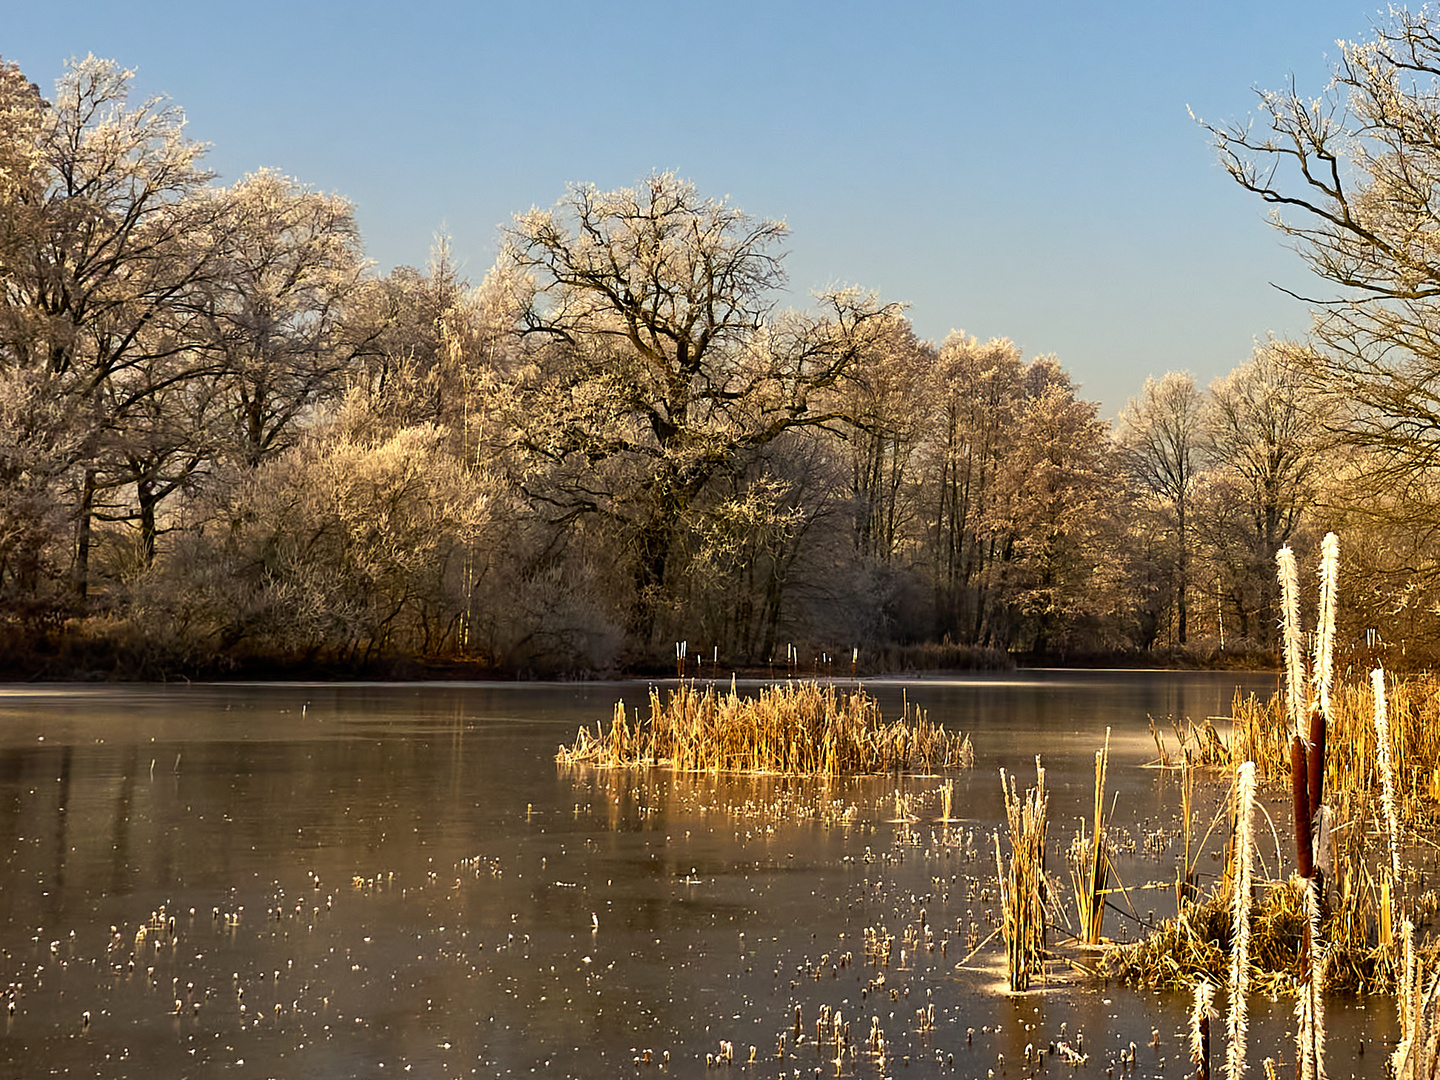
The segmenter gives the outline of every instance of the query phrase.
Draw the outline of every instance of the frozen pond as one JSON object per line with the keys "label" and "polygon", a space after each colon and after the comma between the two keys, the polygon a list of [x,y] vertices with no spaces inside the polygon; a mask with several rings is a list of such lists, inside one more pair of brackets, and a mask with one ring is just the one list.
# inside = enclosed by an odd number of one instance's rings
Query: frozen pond
{"label": "frozen pond", "polygon": [[[1017,996],[1004,992],[1003,944],[989,938],[996,918],[994,832],[1003,822],[999,767],[1032,784],[1038,752],[1050,784],[1050,871],[1068,884],[1063,852],[1092,799],[1093,756],[1111,726],[1111,778],[1126,886],[1175,881],[1179,795],[1174,775],[1140,766],[1156,756],[1146,716],[1154,716],[1173,748],[1170,719],[1227,715],[1236,687],[1268,695],[1275,677],[1206,673],[1028,672],[866,683],[893,716],[903,696],[974,740],[976,768],[944,777],[875,777],[835,781],[560,770],[552,755],[583,724],[607,719],[617,698],[643,706],[647,684],[513,685],[15,686],[0,688],[0,955],[7,995],[0,1076],[338,1078],[703,1076],[708,1066],[751,1077],[1024,1076],[1069,1073],[1057,1056],[1027,1065],[1025,1047],[1083,1035],[1084,1075],[1189,1076],[1184,998],[1080,979]],[[1331,1077],[1378,1075],[1395,1025],[1390,1001],[1334,1001],[1328,1060]],[[1269,1055],[1290,1063],[1290,1001],[1252,1003],[1251,1072]],[[1173,912],[1173,890],[1135,892],[1139,921]],[[831,1033],[838,1013],[857,1051],[836,1061]],[[1119,938],[1144,928],[1112,911],[1105,932]],[[940,786],[954,779],[953,822],[942,823]],[[1132,1040],[1139,1048],[1133,1072],[1117,1062]]]}

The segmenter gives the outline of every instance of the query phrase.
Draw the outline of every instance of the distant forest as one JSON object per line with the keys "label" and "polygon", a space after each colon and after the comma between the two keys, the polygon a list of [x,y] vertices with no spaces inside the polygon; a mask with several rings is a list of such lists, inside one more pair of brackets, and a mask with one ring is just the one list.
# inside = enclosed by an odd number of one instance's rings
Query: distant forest
{"label": "distant forest", "polygon": [[[1082,396],[1056,356],[1025,357],[1008,339],[920,341],[900,306],[859,289],[824,293],[804,312],[781,309],[786,229],[660,173],[616,192],[574,185],[553,209],[518,214],[482,282],[463,280],[440,243],[427,267],[372,271],[349,202],[268,170],[219,187],[172,103],[130,100],[130,72],[94,57],[72,62],[48,98],[12,64],[0,63],[0,621],[9,676],[162,678],[262,671],[475,671],[546,676],[673,670],[682,641],[689,671],[743,667],[848,673],[857,651],[859,668],[1009,664],[1012,657],[1213,662],[1230,655],[1266,658],[1277,642],[1275,552],[1288,543],[1310,564],[1327,530],[1342,536],[1341,643],[1428,655],[1436,624],[1432,434],[1416,425],[1375,437],[1376,408],[1336,375],[1348,338],[1320,312],[1314,341],[1266,340],[1209,388],[1178,372],[1145,382],[1113,425]],[[1243,184],[1257,176],[1243,133],[1214,129],[1223,159]]]}

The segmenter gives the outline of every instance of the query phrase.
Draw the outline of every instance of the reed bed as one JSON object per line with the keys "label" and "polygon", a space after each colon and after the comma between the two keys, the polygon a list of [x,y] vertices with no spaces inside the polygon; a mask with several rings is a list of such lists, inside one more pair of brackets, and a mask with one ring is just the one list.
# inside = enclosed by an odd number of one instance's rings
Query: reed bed
{"label": "reed bed", "polygon": [[[1424,674],[1389,683],[1379,670],[1368,679],[1336,679],[1331,660],[1339,543],[1331,534],[1323,545],[1313,658],[1303,656],[1298,621],[1298,575],[1288,549],[1278,559],[1285,624],[1286,693],[1267,698],[1235,697],[1229,757],[1236,771],[1253,768],[1259,783],[1291,788],[1297,875],[1256,882],[1254,894],[1243,898],[1251,935],[1250,960],[1257,986],[1298,996],[1297,1053],[1305,1076],[1323,1073],[1322,988],[1387,993],[1410,984],[1402,953],[1418,957],[1422,969],[1435,962],[1437,947],[1401,943],[1397,927],[1422,924],[1440,907],[1440,899],[1404,861],[1435,834],[1440,793],[1440,678]],[[1187,907],[1146,941],[1111,952],[1108,970],[1135,981],[1178,987],[1219,975],[1239,924],[1226,929],[1220,914],[1238,902],[1233,844],[1226,871],[1210,897]]]}
{"label": "reed bed", "polygon": [[[1154,932],[1138,942],[1112,946],[1102,959],[1102,969],[1109,975],[1134,984],[1174,990],[1190,989],[1198,979],[1221,979],[1227,970],[1233,936],[1233,887],[1227,879],[1223,886],[1187,908],[1182,916],[1162,921]],[[1291,880],[1256,882],[1250,906],[1249,964],[1253,988],[1269,994],[1296,993],[1308,978],[1302,947],[1306,920],[1303,894]],[[1403,951],[1378,937],[1376,923],[1366,923],[1367,932],[1341,938],[1342,922],[1331,916],[1322,920],[1322,934],[1328,937],[1324,969],[1326,990],[1369,993],[1394,993],[1403,980]],[[1434,943],[1417,951],[1431,971],[1438,954]]]}
{"label": "reed bed", "polygon": [[[1337,684],[1332,691],[1321,781],[1332,827],[1322,831],[1317,820],[1315,863],[1327,862],[1321,907],[1321,936],[1328,944],[1328,987],[1390,991],[1399,981],[1393,937],[1402,911],[1418,920],[1434,912],[1438,901],[1433,890],[1422,888],[1419,876],[1405,868],[1405,856],[1436,831],[1440,776],[1440,677],[1422,674],[1386,684],[1381,680]],[[1232,754],[1238,759],[1251,754],[1262,777],[1277,783],[1294,775],[1288,747],[1295,741],[1290,720],[1278,694],[1267,701],[1236,698]]]}
{"label": "reed bed", "polygon": [[1028,990],[1032,976],[1042,974],[1045,949],[1045,857],[1048,798],[1045,783],[1045,772],[1036,756],[1037,785],[1027,790],[1023,798],[1018,793],[1014,777],[1000,770],[1012,853],[1008,869],[1002,857],[998,832],[995,841],[1004,937],[1006,944],[1010,988],[1014,991]]}
{"label": "reed bed", "polygon": [[739,697],[733,684],[727,693],[682,682],[662,701],[659,689],[650,688],[648,717],[630,716],[623,702],[617,703],[609,729],[581,727],[573,744],[560,746],[556,757],[561,764],[617,768],[662,767],[691,772],[724,771],[816,775],[871,774],[903,771],[924,773],[972,767],[974,758],[969,738],[930,722],[924,711],[906,701],[897,720],[885,721],[875,700],[861,690],[846,694],[812,681],[798,681],[761,689],[758,697]]}
{"label": "reed bed", "polygon": [[1071,879],[1075,894],[1081,941],[1093,945],[1101,943],[1104,908],[1109,891],[1110,863],[1105,797],[1110,731],[1107,727],[1104,747],[1095,754],[1095,783],[1093,817],[1093,829],[1087,834],[1082,818],[1081,827],[1071,845],[1069,856]]}
{"label": "reed bed", "polygon": [[[1396,808],[1402,824],[1427,817],[1440,795],[1440,676],[1425,674],[1401,678],[1387,684],[1388,750],[1395,783]],[[1338,683],[1331,692],[1331,708],[1325,760],[1324,789],[1332,793],[1359,790],[1378,790],[1379,747],[1374,723],[1375,700],[1372,680]],[[1266,699],[1237,695],[1232,706],[1233,730],[1229,751],[1233,762],[1255,761],[1262,782],[1290,776],[1290,739],[1293,731],[1281,693]]]}

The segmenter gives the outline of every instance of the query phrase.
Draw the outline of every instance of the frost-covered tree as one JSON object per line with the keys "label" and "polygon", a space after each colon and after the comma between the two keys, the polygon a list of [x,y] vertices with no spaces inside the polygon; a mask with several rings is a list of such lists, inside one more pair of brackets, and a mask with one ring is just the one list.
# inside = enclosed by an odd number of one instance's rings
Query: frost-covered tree
{"label": "frost-covered tree", "polygon": [[1201,464],[1202,439],[1201,412],[1203,397],[1188,372],[1167,372],[1159,381],[1148,377],[1139,396],[1130,400],[1120,415],[1116,438],[1121,451],[1120,462],[1135,485],[1160,509],[1161,527],[1172,535],[1164,556],[1171,579],[1177,626],[1176,640],[1183,646],[1187,641],[1192,547],[1191,498]]}
{"label": "frost-covered tree", "polygon": [[93,516],[100,494],[123,483],[126,407],[151,391],[149,373],[166,366],[165,386],[182,378],[186,292],[211,269],[210,252],[194,238],[207,234],[214,214],[208,200],[198,197],[210,174],[201,167],[202,146],[185,137],[183,113],[160,98],[129,105],[131,72],[93,56],[71,61],[46,104],[10,65],[0,78],[0,160],[5,162],[0,231],[0,366],[45,374],[50,391],[75,401],[69,415],[82,418],[86,428],[64,480],[75,535],[69,570],[74,590],[83,597],[88,585]]}
{"label": "frost-covered tree", "polygon": [[359,350],[352,378],[368,397],[377,421],[397,427],[431,423],[447,427],[455,444],[455,453],[468,460],[476,459],[486,438],[487,397],[496,370],[505,366],[507,347],[513,345],[506,322],[511,311],[506,298],[485,287],[472,289],[450,257],[447,241],[439,240],[424,271],[401,265],[379,279],[368,279],[347,305],[345,333]]}
{"label": "frost-covered tree", "polygon": [[1290,540],[1315,496],[1324,463],[1314,403],[1294,359],[1298,350],[1291,342],[1271,341],[1257,348],[1250,361],[1212,383],[1202,418],[1206,451],[1214,466],[1207,512],[1197,520],[1209,534],[1213,556],[1230,567],[1225,576],[1242,622],[1242,631],[1272,645],[1279,620],[1274,554]]}
{"label": "frost-covered tree", "polygon": [[345,332],[344,307],[359,289],[365,267],[352,205],[341,197],[314,191],[271,170],[262,170],[210,195],[215,208],[211,273],[192,292],[192,302],[203,325],[203,342],[219,375],[229,430],[223,434],[236,461],[250,468],[286,449],[299,435],[299,422],[317,405],[335,397],[344,389],[344,371],[361,347]]}
{"label": "frost-covered tree", "polygon": [[929,398],[936,357],[934,347],[917,338],[908,323],[897,320],[890,334],[877,340],[872,348],[858,356],[844,391],[848,399],[844,404],[850,422],[845,429],[843,450],[847,463],[855,549],[860,558],[889,564],[909,538],[916,508],[913,489],[915,481],[914,462],[928,415],[923,403]]}
{"label": "frost-covered tree", "polygon": [[489,286],[514,297],[515,329],[525,348],[524,363],[495,395],[511,433],[510,452],[522,490],[558,525],[593,515],[603,519],[621,536],[633,590],[629,631],[638,646],[648,647],[669,583],[675,546],[685,520],[712,481],[787,431],[841,420],[832,391],[873,337],[889,332],[901,314],[863,294],[845,291],[823,297],[818,315],[779,315],[774,306],[783,280],[780,246],[786,231],[782,222],[753,218],[670,174],[656,174],[636,186],[609,192],[576,185],[554,211],[533,210],[516,218]]}
{"label": "frost-covered tree", "polygon": [[[1311,390],[1342,404],[1327,417],[1328,426],[1347,444],[1363,451],[1351,489],[1356,507],[1383,506],[1396,526],[1435,538],[1440,445],[1440,205],[1440,16],[1435,10],[1392,8],[1367,41],[1341,43],[1329,85],[1313,99],[1296,87],[1259,93],[1260,123],[1209,125],[1223,164],[1234,179],[1273,208],[1272,219],[1321,284],[1316,290],[1301,288],[1313,310],[1313,348],[1297,352],[1296,361]],[[1411,574],[1440,575],[1440,561],[1433,553],[1410,567]]]}
{"label": "frost-covered tree", "polygon": [[1053,357],[1038,357],[1024,371],[1025,396],[1019,410],[1013,444],[998,468],[992,498],[984,510],[984,531],[993,539],[998,557],[987,566],[988,586],[995,596],[981,643],[1024,647],[1040,652],[1096,637],[1096,629],[1119,612],[1123,570],[1116,553],[1118,534],[1116,511],[1117,475],[1108,425],[1099,419],[1097,404],[1077,398],[1073,383]]}
{"label": "frost-covered tree", "polygon": [[41,136],[47,105],[35,84],[31,83],[14,63],[0,59],[0,205],[5,211],[0,217],[0,271],[8,276],[21,268],[38,237],[32,230],[37,222],[30,209],[42,199],[46,183],[41,157]]}
{"label": "frost-covered tree", "polygon": [[69,510],[61,498],[61,481],[80,451],[84,436],[83,418],[72,416],[73,402],[54,393],[48,374],[31,369],[0,370],[0,612],[25,619],[42,618],[63,607],[56,592],[64,567],[56,562],[63,554],[70,521]]}
{"label": "frost-covered tree", "polygon": [[367,342],[358,357],[363,387],[377,411],[400,423],[450,423],[463,417],[466,366],[476,358],[467,355],[471,337],[473,292],[450,258],[447,244],[442,241],[434,248],[429,266],[423,270],[401,265],[380,278],[368,280],[351,301],[346,321],[351,337]]}
{"label": "frost-covered tree", "polygon": [[1019,349],[1006,338],[982,342],[958,332],[949,336],[940,349],[925,413],[927,436],[921,450],[924,536],[933,576],[936,615],[935,632],[965,643],[979,642],[990,612],[989,567],[1004,554],[998,538],[986,525],[986,508],[992,504],[998,474],[1016,439],[1024,395],[1024,367]]}
{"label": "frost-covered tree", "polygon": [[485,475],[469,468],[449,454],[447,433],[429,424],[371,436],[364,408],[357,402],[280,454],[248,473],[241,484],[218,496],[212,518],[221,527],[190,541],[175,567],[222,649],[244,648],[363,662],[398,653],[432,654],[456,648],[469,604],[468,550],[491,522],[490,491]]}

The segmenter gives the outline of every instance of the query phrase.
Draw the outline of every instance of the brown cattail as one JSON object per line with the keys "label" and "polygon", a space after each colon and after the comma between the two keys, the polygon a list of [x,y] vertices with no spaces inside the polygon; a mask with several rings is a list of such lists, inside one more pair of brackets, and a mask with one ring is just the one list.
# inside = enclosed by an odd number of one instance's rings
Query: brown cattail
{"label": "brown cattail", "polygon": [[1323,801],[1327,722],[1325,712],[1317,706],[1311,710],[1310,725],[1310,745],[1308,749],[1308,785],[1310,817],[1312,822],[1318,821],[1320,808]]}
{"label": "brown cattail", "polygon": [[1291,738],[1291,769],[1294,821],[1299,876],[1309,879],[1313,876],[1313,852],[1311,802],[1308,792],[1309,767],[1307,761],[1307,747],[1298,735]]}

